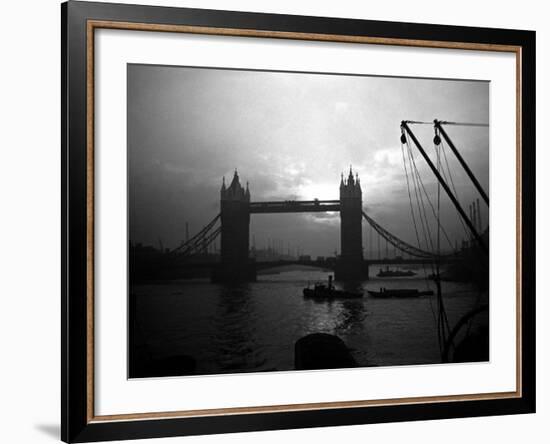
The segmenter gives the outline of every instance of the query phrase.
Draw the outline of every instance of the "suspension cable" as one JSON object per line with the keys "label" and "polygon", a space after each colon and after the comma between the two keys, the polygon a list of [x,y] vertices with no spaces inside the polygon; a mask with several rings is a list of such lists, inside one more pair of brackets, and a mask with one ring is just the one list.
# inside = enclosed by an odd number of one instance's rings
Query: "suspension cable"
{"label": "suspension cable", "polygon": [[181,243],[180,245],[169,252],[170,254],[179,252],[182,250],[186,250],[196,244],[201,238],[205,236],[208,231],[210,231],[215,224],[221,216],[220,212],[204,227],[196,234],[193,237],[186,241]]}
{"label": "suspension cable", "polygon": [[379,256],[380,254],[380,238],[385,239],[395,247],[401,251],[409,254],[416,257],[427,259],[433,259],[433,253],[428,252],[413,246],[400,239],[388,231],[375,221],[363,211],[363,216],[379,235],[378,239],[379,249]]}

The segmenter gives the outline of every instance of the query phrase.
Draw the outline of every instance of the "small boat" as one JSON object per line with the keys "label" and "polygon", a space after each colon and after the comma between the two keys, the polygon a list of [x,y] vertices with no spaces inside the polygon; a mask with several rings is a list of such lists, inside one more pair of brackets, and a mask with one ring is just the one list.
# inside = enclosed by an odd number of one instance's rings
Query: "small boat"
{"label": "small boat", "polygon": [[381,288],[380,291],[374,291],[368,290],[369,295],[373,297],[380,298],[406,298],[424,296],[428,295],[432,295],[435,293],[431,290],[421,291],[417,289],[391,289]]}
{"label": "small boat", "polygon": [[416,273],[410,270],[400,270],[398,269],[394,270],[390,270],[388,266],[387,266],[385,270],[381,268],[379,270],[377,277],[407,277],[414,276],[417,274]]}
{"label": "small boat", "polygon": [[326,299],[340,299],[359,298],[363,296],[363,292],[354,292],[336,289],[332,283],[332,276],[329,276],[329,281],[327,285],[320,283],[315,284],[313,288],[308,287],[303,289],[303,295],[305,298]]}

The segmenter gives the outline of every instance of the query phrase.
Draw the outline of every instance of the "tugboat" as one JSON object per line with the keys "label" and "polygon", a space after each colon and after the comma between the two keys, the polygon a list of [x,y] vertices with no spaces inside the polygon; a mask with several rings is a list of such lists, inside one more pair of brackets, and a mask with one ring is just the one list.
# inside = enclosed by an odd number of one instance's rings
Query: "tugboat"
{"label": "tugboat", "polygon": [[414,276],[417,274],[416,273],[410,270],[400,270],[398,269],[394,270],[390,270],[388,265],[384,271],[381,267],[379,270],[377,277],[407,277]]}
{"label": "tugboat", "polygon": [[374,291],[368,290],[369,295],[373,297],[380,298],[393,298],[391,297],[405,298],[416,297],[428,295],[432,295],[435,293],[431,290],[421,291],[417,289],[392,289],[380,288],[380,291]]}
{"label": "tugboat", "polygon": [[308,287],[303,289],[303,295],[305,298],[326,299],[338,299],[359,298],[363,296],[363,292],[353,292],[341,290],[336,289],[333,284],[333,279],[332,275],[329,275],[328,280],[328,285],[321,283],[316,283],[312,289]]}

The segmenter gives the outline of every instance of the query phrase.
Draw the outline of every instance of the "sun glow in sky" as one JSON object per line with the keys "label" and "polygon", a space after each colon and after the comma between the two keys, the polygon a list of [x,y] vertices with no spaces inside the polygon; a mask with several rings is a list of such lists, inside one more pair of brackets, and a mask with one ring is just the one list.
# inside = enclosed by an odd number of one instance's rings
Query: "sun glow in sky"
{"label": "sun glow in sky", "polygon": [[299,186],[297,192],[297,199],[306,200],[315,200],[313,199],[326,200],[339,199],[339,189],[335,185],[334,180],[329,183],[326,182],[324,183],[321,182],[317,183],[309,181]]}

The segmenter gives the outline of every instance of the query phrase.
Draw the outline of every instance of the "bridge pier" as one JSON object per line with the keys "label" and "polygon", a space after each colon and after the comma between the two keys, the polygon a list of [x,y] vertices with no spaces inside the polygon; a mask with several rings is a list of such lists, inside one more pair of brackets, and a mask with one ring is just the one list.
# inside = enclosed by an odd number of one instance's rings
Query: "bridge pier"
{"label": "bridge pier", "polygon": [[356,281],[369,280],[369,265],[367,262],[347,261],[340,259],[337,262],[335,269],[335,279],[339,281]]}
{"label": "bridge pier", "polygon": [[211,282],[216,283],[233,283],[252,282],[256,281],[257,276],[255,263],[251,262],[244,265],[235,266],[220,264],[212,270],[211,278]]}

